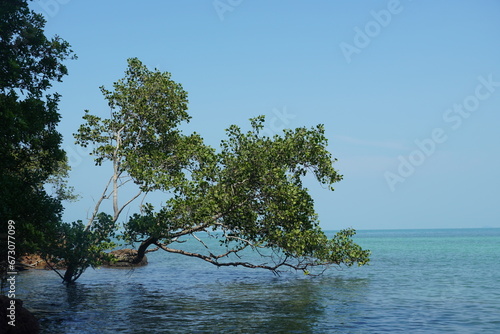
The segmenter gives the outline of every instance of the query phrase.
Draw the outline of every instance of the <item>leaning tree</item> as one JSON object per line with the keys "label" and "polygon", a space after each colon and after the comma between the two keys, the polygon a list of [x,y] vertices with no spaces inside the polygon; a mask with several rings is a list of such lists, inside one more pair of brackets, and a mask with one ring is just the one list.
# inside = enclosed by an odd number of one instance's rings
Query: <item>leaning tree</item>
{"label": "leaning tree", "polygon": [[[165,194],[164,204],[158,209],[147,203],[124,224],[124,238],[131,243],[139,243],[137,256],[132,262],[137,264],[148,251],[159,250],[197,258],[218,266],[237,266],[268,269],[275,272],[288,268],[309,272],[314,267],[365,265],[369,260],[369,252],[353,242],[354,229],[344,229],[329,239],[320,228],[312,197],[302,181],[310,173],[321,184],[330,190],[342,178],[333,167],[335,160],[327,149],[324,126],[286,130],[280,135],[269,137],[261,134],[266,121],[262,115],[251,120],[251,129],[246,132],[234,124],[226,130],[228,136],[217,150],[206,145],[198,134],[184,135],[179,127],[190,119],[187,110],[187,94],[180,84],[174,82],[168,72],[150,71],[137,59],[129,59],[125,78],[115,83],[113,91],[102,89],[112,112],[108,119],[85,113],[84,121],[75,137],[82,146],[93,145],[93,153],[97,166],[108,160],[112,166],[112,178],[101,199],[112,198],[114,211],[113,220],[117,221],[123,208],[118,205],[118,192],[120,187],[130,180],[138,186],[139,192],[125,202],[125,206],[142,194],[161,192]],[[189,237],[203,245],[203,251],[196,252],[181,245]],[[216,238],[219,242],[215,245],[206,238]],[[261,256],[248,256],[248,249]],[[89,221],[89,229],[94,222],[94,215]]]}

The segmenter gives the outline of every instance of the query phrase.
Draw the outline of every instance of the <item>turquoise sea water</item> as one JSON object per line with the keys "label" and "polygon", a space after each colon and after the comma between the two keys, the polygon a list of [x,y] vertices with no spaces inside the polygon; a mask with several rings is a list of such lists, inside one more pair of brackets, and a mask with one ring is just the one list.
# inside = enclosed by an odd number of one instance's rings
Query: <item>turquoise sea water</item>
{"label": "turquoise sea water", "polygon": [[25,301],[25,306],[38,316],[44,333],[56,334],[91,333],[378,333],[500,333],[500,229],[449,229],[445,230],[400,230],[358,231],[357,242],[373,252],[370,266],[340,270],[332,269],[320,277],[309,277],[299,273],[288,273],[277,277],[267,271],[237,268],[217,268],[200,260],[158,252],[149,255],[149,265],[132,271],[125,269],[91,269],[84,273],[75,286],[66,288],[51,271],[33,271],[20,274],[17,283],[17,296]]}

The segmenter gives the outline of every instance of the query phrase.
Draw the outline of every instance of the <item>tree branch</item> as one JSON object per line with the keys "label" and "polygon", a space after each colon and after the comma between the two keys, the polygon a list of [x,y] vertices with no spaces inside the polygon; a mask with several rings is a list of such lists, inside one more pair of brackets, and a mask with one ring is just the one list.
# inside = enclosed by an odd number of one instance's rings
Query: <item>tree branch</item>
{"label": "tree branch", "polygon": [[113,176],[112,176],[105,187],[104,191],[103,192],[94,209],[94,211],[85,229],[85,231],[87,231],[93,223],[94,220],[97,214],[101,204],[104,199],[106,199],[107,196],[106,195],[108,189],[113,180]]}
{"label": "tree branch", "polygon": [[[247,199],[242,202],[229,209],[227,212],[221,213],[218,214],[211,217],[208,221],[188,229],[185,229],[179,232],[169,235],[173,238],[179,237],[188,234],[192,234],[192,233],[201,231],[208,227],[216,221],[236,209],[244,205],[248,200],[249,199]],[[222,224],[216,223],[214,224],[223,226]]]}
{"label": "tree branch", "polygon": [[49,261],[46,259],[48,258],[46,258],[42,256],[42,257],[45,262],[49,267],[52,271],[56,272],[56,273],[64,282],[64,276],[62,275],[61,274],[55,267],[51,265]]}
{"label": "tree branch", "polygon": [[142,194],[142,193],[141,189],[137,194],[128,201],[121,207],[117,213],[115,213],[116,216],[114,218],[115,222],[117,220],[121,213],[124,209],[127,206]]}
{"label": "tree branch", "polygon": [[246,245],[239,249],[234,249],[220,255],[216,255],[210,254],[210,256],[178,249],[171,248],[164,244],[157,242],[154,244],[166,252],[172,253],[179,254],[186,256],[193,257],[201,259],[218,267],[229,266],[237,267],[237,266],[255,269],[256,268],[264,269],[269,270],[278,275],[280,267],[288,267],[295,270],[307,272],[307,268],[314,266],[316,265],[312,262],[304,262],[300,261],[296,264],[288,263],[288,256],[285,256],[285,259],[273,265],[261,264],[254,264],[247,262],[240,261],[222,262],[218,262],[219,259],[227,256],[232,253],[236,253],[242,250],[248,246]]}

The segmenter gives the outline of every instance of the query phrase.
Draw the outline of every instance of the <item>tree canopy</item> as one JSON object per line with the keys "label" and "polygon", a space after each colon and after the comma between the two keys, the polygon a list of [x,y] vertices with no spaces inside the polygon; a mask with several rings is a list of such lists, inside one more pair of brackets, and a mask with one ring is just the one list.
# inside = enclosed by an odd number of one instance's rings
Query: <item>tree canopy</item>
{"label": "tree canopy", "polygon": [[[179,129],[179,124],[190,120],[187,111],[187,95],[180,85],[172,81],[168,72],[150,71],[136,58],[129,60],[125,78],[114,84],[114,91],[102,90],[112,111],[110,118],[103,119],[86,112],[85,121],[75,136],[81,145],[94,145],[94,153],[97,166],[107,159],[113,163],[113,181],[125,176],[139,186],[142,192],[159,191],[165,193],[165,204],[158,209],[147,203],[125,223],[124,238],[130,242],[140,242],[137,263],[150,246],[170,252],[199,258],[217,266],[239,266],[268,269],[276,272],[286,267],[309,272],[310,268],[319,266],[365,264],[369,261],[369,252],[353,242],[354,229],[341,230],[330,240],[320,228],[313,199],[303,184],[304,176],[312,174],[320,184],[329,189],[342,178],[333,167],[335,160],[328,151],[324,128],[321,124],[311,129],[299,128],[271,137],[260,135],[266,120],[261,116],[251,119],[251,131],[245,132],[234,124],[227,129],[227,139],[223,140],[218,150],[206,145],[198,134],[185,135]],[[191,237],[203,244],[207,252],[195,253],[175,246],[182,237]],[[212,250],[199,236],[201,232],[219,240],[221,247]],[[242,256],[247,248],[261,253],[262,262],[248,261]],[[118,187],[114,187],[113,199],[117,195]]]}
{"label": "tree canopy", "polygon": [[[19,222],[16,246],[19,253],[34,252],[43,256],[66,283],[74,282],[89,266],[96,267],[110,256],[104,251],[115,246],[111,240],[121,223],[123,233],[119,237],[131,244],[139,243],[138,253],[133,263],[140,262],[147,252],[161,250],[197,258],[218,266],[238,266],[267,269],[276,272],[288,267],[308,273],[311,268],[338,265],[366,264],[369,260],[369,252],[353,242],[354,229],[344,229],[329,239],[320,228],[312,197],[302,181],[310,174],[325,188],[333,190],[333,184],[343,179],[334,168],[335,160],[328,150],[324,127],[288,129],[272,137],[263,135],[266,118],[259,116],[250,120],[250,130],[245,132],[237,125],[229,126],[219,148],[209,147],[198,133],[185,134],[181,129],[189,121],[187,92],[165,72],[150,70],[136,58],[129,59],[125,77],[116,82],[111,90],[100,88],[111,110],[110,118],[102,118],[85,111],[84,122],[75,134],[76,142],[83,146],[91,145],[96,165],[112,165],[111,177],[87,222],[62,223],[62,200],[74,198],[67,190],[65,180],[69,169],[61,144],[62,138],[56,127],[60,119],[58,110],[59,94],[46,94],[54,81],[60,81],[67,71],[63,61],[76,57],[67,42],[56,36],[49,40],[44,33],[45,19],[29,9],[26,0],[9,0],[0,3],[0,167],[0,227],[6,232],[9,219]],[[164,197],[164,204],[156,208],[150,203],[141,204],[137,212],[120,223],[123,210],[141,195],[159,191]],[[177,246],[189,237],[204,246],[205,251],[196,252]],[[124,201],[119,198],[122,187],[135,183],[138,192]],[[101,212],[101,202],[112,198],[113,212]],[[215,249],[205,242],[202,233],[219,241]],[[257,252],[261,260],[246,257],[248,249]],[[47,183],[54,183],[56,190],[52,195],[47,192]],[[67,269],[64,275],[58,272],[57,264]]]}
{"label": "tree canopy", "polygon": [[43,16],[30,11],[27,0],[9,0],[0,2],[0,121],[2,125],[0,132],[0,231],[7,231],[7,220],[15,220],[18,238],[16,244],[18,254],[29,251],[37,251],[46,236],[44,232],[51,228],[60,221],[62,209],[61,200],[57,193],[53,195],[46,192],[44,186],[55,175],[63,176],[67,171],[66,156],[61,147],[62,138],[56,127],[60,119],[58,104],[60,98],[58,94],[44,95],[51,86],[53,81],[60,81],[67,72],[64,60],[74,57],[68,43],[57,36],[50,39],[45,36],[44,31],[45,21]]}

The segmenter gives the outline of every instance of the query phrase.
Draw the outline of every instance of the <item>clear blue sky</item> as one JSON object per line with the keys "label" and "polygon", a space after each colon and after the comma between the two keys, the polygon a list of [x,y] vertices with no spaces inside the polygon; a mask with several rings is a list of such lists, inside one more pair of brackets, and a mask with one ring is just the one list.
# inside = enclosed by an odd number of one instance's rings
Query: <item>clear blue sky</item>
{"label": "clear blue sky", "polygon": [[231,123],[247,127],[249,117],[265,114],[271,122],[266,131],[273,133],[283,128],[325,124],[331,152],[338,160],[337,167],[344,178],[332,193],[310,183],[323,229],[337,229],[350,226],[358,229],[500,227],[500,42],[500,2],[495,0],[473,1],[275,1],[264,0],[146,1],[111,0],[107,1],[43,0],[32,4],[32,8],[47,15],[46,34],[58,34],[69,42],[80,59],[68,62],[70,75],[54,88],[62,94],[60,127],[73,167],[70,182],[82,197],[79,202],[67,204],[64,218],[69,221],[85,218],[102,190],[109,169],[93,166],[92,159],[74,145],[72,135],[78,127],[85,108],[98,115],[107,115],[108,109],[97,87],[104,85],[110,88],[113,82],[122,77],[128,57],[137,57],[149,67],[166,71],[189,92],[191,122],[187,130],[199,132],[214,147],[225,136],[224,131]]}

